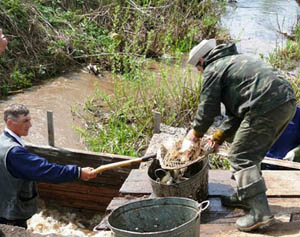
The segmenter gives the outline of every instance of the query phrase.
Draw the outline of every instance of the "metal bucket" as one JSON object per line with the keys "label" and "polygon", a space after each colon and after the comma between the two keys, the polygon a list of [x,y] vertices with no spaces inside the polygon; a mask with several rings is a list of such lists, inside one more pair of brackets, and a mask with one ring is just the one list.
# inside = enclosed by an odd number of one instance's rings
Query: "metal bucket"
{"label": "metal bucket", "polygon": [[170,198],[160,198],[148,199],[129,203],[118,208],[113,211],[108,218],[108,224],[114,235],[112,236],[121,237],[145,236],[166,237],[199,237],[200,231],[200,218],[201,212],[205,210],[209,205],[209,201],[205,201],[200,204],[192,199],[184,198],[168,197]]}
{"label": "metal bucket", "polygon": [[157,180],[157,175],[156,171],[160,169],[159,161],[153,159],[153,161],[148,169],[148,176],[150,180],[153,192],[157,197],[171,197],[169,196],[178,197],[185,197],[190,198],[199,202],[206,200],[208,196],[208,172],[209,168],[208,163],[208,157],[200,162],[195,163],[188,167],[191,171],[190,177],[186,180],[178,183],[170,184],[164,184]]}

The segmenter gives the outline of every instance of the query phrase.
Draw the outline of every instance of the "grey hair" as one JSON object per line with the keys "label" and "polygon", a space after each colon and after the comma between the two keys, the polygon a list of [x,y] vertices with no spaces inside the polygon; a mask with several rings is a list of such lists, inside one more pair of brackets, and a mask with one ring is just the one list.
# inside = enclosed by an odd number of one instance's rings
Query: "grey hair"
{"label": "grey hair", "polygon": [[6,123],[8,119],[10,119],[16,121],[20,115],[28,116],[27,115],[29,114],[29,110],[25,105],[21,104],[12,104],[5,108],[4,113],[4,120]]}

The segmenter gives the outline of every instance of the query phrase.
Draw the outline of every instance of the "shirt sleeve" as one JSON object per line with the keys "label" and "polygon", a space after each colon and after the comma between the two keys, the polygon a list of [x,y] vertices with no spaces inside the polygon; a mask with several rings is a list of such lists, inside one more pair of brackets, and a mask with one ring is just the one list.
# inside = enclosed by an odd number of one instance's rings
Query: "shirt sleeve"
{"label": "shirt sleeve", "polygon": [[62,165],[54,163],[49,162],[44,158],[29,152],[23,147],[19,146],[14,146],[8,153],[6,161],[7,168],[11,175],[17,178],[34,181],[40,181],[50,183],[57,183],[70,182],[75,180],[80,176],[79,172],[80,168],[75,165]]}
{"label": "shirt sleeve", "polygon": [[220,115],[221,93],[220,79],[216,73],[212,72],[208,72],[204,71],[203,76],[203,81],[201,93],[200,98],[200,103],[199,103],[195,119],[193,122],[193,129],[202,135],[207,132],[208,128],[212,125],[216,116]]}
{"label": "shirt sleeve", "polygon": [[234,136],[241,123],[242,120],[240,118],[236,117],[233,115],[228,111],[226,111],[227,118],[221,124],[219,129],[223,131],[225,139],[230,139],[231,141]]}

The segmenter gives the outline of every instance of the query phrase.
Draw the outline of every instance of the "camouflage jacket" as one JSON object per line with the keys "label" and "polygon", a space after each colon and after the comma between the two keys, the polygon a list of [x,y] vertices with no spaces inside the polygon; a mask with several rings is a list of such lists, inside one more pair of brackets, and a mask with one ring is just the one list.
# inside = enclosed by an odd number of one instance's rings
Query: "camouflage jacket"
{"label": "camouflage jacket", "polygon": [[226,138],[233,135],[239,126],[246,113],[251,116],[261,115],[269,111],[290,100],[295,100],[295,95],[292,87],[289,83],[278,71],[257,57],[238,54],[235,44],[222,44],[217,46],[205,57],[204,66],[204,71],[202,77],[202,86],[199,105],[195,119],[192,126],[198,135],[202,135],[206,132],[213,122],[215,117],[220,114],[220,103],[222,102],[225,106],[228,119],[224,121],[220,128]]}

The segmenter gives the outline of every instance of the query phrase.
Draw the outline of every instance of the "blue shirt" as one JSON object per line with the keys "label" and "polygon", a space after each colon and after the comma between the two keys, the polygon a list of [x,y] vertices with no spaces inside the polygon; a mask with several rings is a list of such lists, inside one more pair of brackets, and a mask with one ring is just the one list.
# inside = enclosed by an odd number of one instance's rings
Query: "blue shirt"
{"label": "blue shirt", "polygon": [[[54,163],[49,162],[45,159],[35,154],[28,152],[20,143],[20,146],[16,146],[11,149],[7,154],[6,163],[8,171],[16,178],[34,181],[40,181],[50,183],[55,183],[70,182],[75,180],[79,177],[80,173],[80,168],[75,165],[62,165]],[[19,143],[15,138],[5,131],[5,135],[13,139]]]}
{"label": "blue shirt", "polygon": [[273,145],[267,153],[266,156],[269,157],[274,158],[281,159],[291,150],[300,145],[300,108],[298,105],[297,108],[296,113],[294,117],[289,123],[287,127],[283,133]]}

